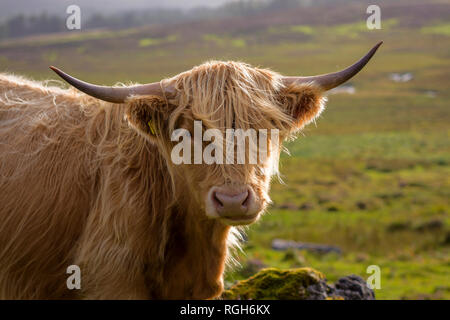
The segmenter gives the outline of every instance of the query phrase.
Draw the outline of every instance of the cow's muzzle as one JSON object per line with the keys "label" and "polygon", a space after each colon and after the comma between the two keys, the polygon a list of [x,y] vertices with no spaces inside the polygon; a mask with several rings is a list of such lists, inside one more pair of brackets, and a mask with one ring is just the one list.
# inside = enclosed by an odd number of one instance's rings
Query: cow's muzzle
{"label": "cow's muzzle", "polygon": [[206,200],[207,214],[208,216],[218,218],[227,224],[232,225],[242,225],[249,224],[255,221],[258,217],[261,206],[259,205],[254,192],[252,188],[246,186],[238,187],[233,187],[223,186],[219,187],[215,186],[210,189]]}

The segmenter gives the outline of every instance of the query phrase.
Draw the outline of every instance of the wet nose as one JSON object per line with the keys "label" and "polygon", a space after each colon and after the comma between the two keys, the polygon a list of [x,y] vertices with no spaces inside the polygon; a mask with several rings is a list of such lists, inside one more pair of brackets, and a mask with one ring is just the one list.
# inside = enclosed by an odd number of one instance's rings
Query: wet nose
{"label": "wet nose", "polygon": [[211,195],[214,204],[218,214],[222,217],[230,217],[243,216],[247,214],[250,200],[250,194],[248,190],[242,192],[236,193],[226,193],[219,190],[215,190]]}

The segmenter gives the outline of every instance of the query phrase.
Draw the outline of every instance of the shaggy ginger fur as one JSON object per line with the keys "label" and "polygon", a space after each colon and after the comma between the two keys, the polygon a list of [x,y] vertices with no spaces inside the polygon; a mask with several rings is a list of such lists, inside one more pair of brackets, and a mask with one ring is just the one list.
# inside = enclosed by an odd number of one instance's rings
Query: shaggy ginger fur
{"label": "shaggy ginger fur", "polygon": [[[132,98],[125,104],[116,105],[99,101],[73,89],[67,90],[0,73],[0,299],[50,299],[54,298],[119,299],[202,299],[217,297],[223,289],[223,274],[230,246],[236,244],[236,229],[214,219],[208,219],[204,213],[204,195],[212,185],[248,183],[265,206],[270,200],[268,196],[270,176],[275,173],[280,150],[273,150],[267,162],[259,165],[172,165],[170,158],[171,142],[169,137],[172,130],[181,127],[191,129],[193,120],[203,120],[204,126],[223,130],[230,128],[279,128],[281,141],[312,120],[322,111],[324,102],[320,91],[309,85],[285,87],[280,83],[281,76],[271,71],[254,68],[242,63],[212,61],[164,82],[175,84],[177,93],[166,100],[162,97],[150,96]],[[73,264],[81,267],[81,290],[68,290],[66,268]],[[158,134],[152,134],[147,125],[149,118],[155,125]]]}

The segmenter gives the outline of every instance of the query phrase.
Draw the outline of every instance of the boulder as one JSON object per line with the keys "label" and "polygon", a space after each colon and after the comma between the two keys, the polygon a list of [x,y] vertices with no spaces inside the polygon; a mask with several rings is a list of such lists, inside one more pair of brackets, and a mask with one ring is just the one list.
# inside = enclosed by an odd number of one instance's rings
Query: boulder
{"label": "boulder", "polygon": [[324,300],[328,299],[347,300],[371,300],[375,299],[373,290],[368,288],[366,283],[361,277],[354,275],[341,278],[333,285],[328,284],[325,277],[322,273],[311,268],[300,268],[284,270],[273,268],[268,268],[260,271],[248,279],[244,280],[238,282],[229,289],[223,292],[221,298],[227,300],[250,300],[257,299],[280,300]]}

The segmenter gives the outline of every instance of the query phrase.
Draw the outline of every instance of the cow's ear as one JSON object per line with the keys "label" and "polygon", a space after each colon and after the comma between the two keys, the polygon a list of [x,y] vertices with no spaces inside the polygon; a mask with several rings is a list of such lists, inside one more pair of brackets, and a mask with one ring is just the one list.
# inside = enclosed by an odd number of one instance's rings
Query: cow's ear
{"label": "cow's ear", "polygon": [[294,126],[292,131],[296,131],[303,128],[306,125],[318,117],[325,107],[326,99],[323,95],[323,91],[311,84],[303,84],[299,85],[293,84],[282,89],[280,97],[282,106],[286,112],[294,119]]}
{"label": "cow's ear", "polygon": [[170,113],[169,109],[170,107],[164,98],[157,96],[140,96],[138,97],[132,98],[127,102],[126,111],[126,117],[131,127],[132,127],[149,140],[155,142],[157,138],[166,136],[165,132],[167,129],[167,118]]}

